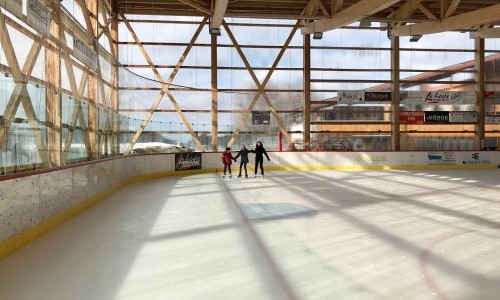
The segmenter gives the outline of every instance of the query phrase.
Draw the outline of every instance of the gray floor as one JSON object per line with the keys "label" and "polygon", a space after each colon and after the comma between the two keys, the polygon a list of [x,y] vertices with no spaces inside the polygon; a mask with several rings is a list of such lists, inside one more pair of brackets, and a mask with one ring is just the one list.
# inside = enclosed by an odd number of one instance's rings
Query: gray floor
{"label": "gray floor", "polygon": [[70,220],[13,254],[0,261],[0,298],[5,300],[26,299],[169,299],[236,299],[419,299],[500,299],[500,170],[393,171],[371,171],[271,172],[264,178],[223,178],[218,174],[210,174],[156,179],[130,185]]}

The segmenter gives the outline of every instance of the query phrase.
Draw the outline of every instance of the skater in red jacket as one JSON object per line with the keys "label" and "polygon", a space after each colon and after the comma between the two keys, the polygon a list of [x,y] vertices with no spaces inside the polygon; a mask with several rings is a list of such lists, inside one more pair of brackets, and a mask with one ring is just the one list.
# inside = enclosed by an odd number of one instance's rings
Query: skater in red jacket
{"label": "skater in red jacket", "polygon": [[223,178],[224,178],[226,174],[226,170],[228,170],[229,175],[230,179],[232,176],[231,172],[231,168],[232,160],[236,161],[235,157],[234,159],[230,151],[231,149],[228,147],[227,146],[225,153],[224,151],[221,157],[222,163],[223,161],[224,169]]}

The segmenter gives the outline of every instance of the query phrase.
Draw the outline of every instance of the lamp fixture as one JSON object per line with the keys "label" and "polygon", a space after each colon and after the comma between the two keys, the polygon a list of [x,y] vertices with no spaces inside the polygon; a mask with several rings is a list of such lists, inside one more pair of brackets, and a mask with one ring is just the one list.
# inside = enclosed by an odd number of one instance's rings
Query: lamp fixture
{"label": "lamp fixture", "polygon": [[323,33],[321,32],[314,32],[313,35],[313,39],[318,39],[318,40],[323,38]]}
{"label": "lamp fixture", "polygon": [[210,28],[209,31],[211,35],[221,36],[221,32],[219,28]]}
{"label": "lamp fixture", "polygon": [[422,36],[423,35],[412,35],[409,41],[412,42],[418,42]]}
{"label": "lamp fixture", "polygon": [[371,27],[372,24],[371,21],[365,18],[361,19],[361,20],[359,24],[359,27]]}

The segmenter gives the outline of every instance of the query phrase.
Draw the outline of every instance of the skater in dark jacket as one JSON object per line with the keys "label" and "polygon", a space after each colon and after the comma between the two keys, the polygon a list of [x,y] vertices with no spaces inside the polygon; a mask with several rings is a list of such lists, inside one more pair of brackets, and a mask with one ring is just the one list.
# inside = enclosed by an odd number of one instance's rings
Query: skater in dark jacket
{"label": "skater in dark jacket", "polygon": [[270,159],[261,141],[258,141],[256,145],[255,150],[252,151],[256,154],[255,164],[254,177],[256,177],[257,173],[258,166],[260,165],[261,174],[264,178],[263,158],[264,154],[269,162],[270,160]]}
{"label": "skater in dark jacket", "polygon": [[241,156],[239,172],[238,178],[242,176],[242,167],[244,167],[245,173],[245,177],[248,178],[247,169],[247,164],[249,161],[248,157],[248,153],[253,152],[255,151],[251,150],[248,150],[245,145],[242,145],[242,147],[238,153],[235,158],[236,159]]}

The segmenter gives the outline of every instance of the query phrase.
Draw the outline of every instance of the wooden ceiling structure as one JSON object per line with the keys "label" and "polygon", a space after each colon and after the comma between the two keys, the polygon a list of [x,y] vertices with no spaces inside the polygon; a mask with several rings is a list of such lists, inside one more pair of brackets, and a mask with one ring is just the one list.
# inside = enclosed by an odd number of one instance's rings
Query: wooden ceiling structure
{"label": "wooden ceiling structure", "polygon": [[212,28],[219,28],[224,17],[263,19],[279,19],[304,20],[301,34],[310,34],[316,32],[326,32],[362,20],[387,23],[391,25],[391,34],[397,36],[421,35],[439,32],[458,30],[476,31],[479,37],[500,37],[500,31],[493,26],[500,24],[500,4],[498,0],[250,0],[115,0],[119,13],[139,15],[209,16]]}

